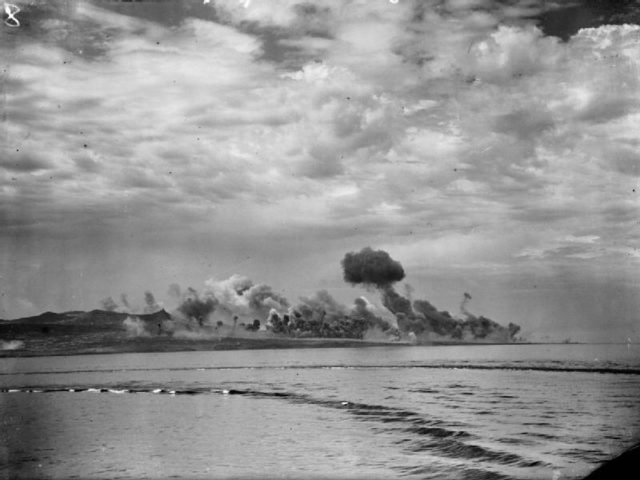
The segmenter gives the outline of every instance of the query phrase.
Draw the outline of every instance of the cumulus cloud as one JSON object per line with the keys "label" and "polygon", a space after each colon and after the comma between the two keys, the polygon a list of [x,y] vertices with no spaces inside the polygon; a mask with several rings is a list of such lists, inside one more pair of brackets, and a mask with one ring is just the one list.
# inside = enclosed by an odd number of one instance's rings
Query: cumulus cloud
{"label": "cumulus cloud", "polygon": [[[548,35],[532,18],[551,6],[550,2],[497,2],[486,0],[446,0],[437,8],[430,2],[327,1],[317,5],[302,1],[252,2],[222,1],[184,3],[162,21],[143,5],[135,16],[126,6],[84,2],[29,6],[33,25],[20,31],[20,48],[3,41],[0,50],[8,66],[4,79],[3,145],[0,172],[0,234],[14,257],[27,258],[35,248],[14,240],[23,236],[77,241],[82,245],[129,240],[144,243],[147,265],[157,262],[156,252],[179,243],[177,255],[187,258],[194,243],[228,251],[240,242],[249,250],[261,242],[277,239],[284,250],[305,242],[357,238],[367,244],[393,231],[393,242],[419,265],[462,257],[461,265],[519,262],[534,258],[555,265],[565,262],[633,260],[640,234],[635,218],[640,114],[638,68],[640,27],[629,25],[593,26],[562,39]],[[230,285],[213,285],[244,309],[248,300]],[[428,244],[436,260],[416,254]],[[592,242],[567,241],[569,237],[598,239]],[[12,260],[1,256],[3,271]],[[272,292],[262,292],[280,305]]]}

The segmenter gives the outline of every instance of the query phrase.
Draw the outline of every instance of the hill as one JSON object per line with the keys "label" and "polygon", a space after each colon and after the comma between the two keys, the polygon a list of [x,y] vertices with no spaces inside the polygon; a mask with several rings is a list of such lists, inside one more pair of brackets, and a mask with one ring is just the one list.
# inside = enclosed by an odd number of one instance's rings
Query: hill
{"label": "hill", "polygon": [[265,331],[251,332],[239,328],[237,332],[229,325],[206,325],[193,330],[183,330],[180,335],[169,335],[161,327],[172,320],[171,314],[163,310],[148,314],[133,315],[114,311],[93,310],[89,312],[73,311],[60,313],[48,312],[35,316],[12,320],[0,320],[0,357],[60,355],[139,352],[151,352],[279,348],[358,346],[378,345],[382,342],[370,342],[354,339],[298,338],[285,337]]}

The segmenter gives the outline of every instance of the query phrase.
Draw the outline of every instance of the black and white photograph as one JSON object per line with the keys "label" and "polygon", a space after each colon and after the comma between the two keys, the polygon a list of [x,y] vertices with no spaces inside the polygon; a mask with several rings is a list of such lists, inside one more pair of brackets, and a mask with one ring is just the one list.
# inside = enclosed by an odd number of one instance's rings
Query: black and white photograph
{"label": "black and white photograph", "polygon": [[575,480],[635,479],[640,465],[640,0],[33,0],[0,1],[0,479],[306,479]]}

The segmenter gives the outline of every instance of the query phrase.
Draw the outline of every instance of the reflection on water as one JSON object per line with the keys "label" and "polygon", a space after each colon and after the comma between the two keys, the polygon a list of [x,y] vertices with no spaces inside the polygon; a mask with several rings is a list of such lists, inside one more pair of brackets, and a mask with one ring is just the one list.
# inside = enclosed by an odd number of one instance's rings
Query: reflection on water
{"label": "reflection on water", "polygon": [[439,347],[207,352],[1,359],[0,404],[3,413],[0,440],[0,477],[230,477],[277,477],[387,478],[391,477],[440,478],[578,478],[640,437],[640,418],[636,401],[640,392],[640,354],[625,346],[533,345],[523,346]]}

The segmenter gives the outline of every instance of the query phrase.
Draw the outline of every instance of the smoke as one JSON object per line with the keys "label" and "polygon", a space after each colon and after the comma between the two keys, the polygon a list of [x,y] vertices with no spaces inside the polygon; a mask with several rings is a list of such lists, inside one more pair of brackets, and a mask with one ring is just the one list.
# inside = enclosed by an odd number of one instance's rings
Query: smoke
{"label": "smoke", "polygon": [[[452,317],[448,311],[438,311],[436,307],[426,300],[417,299],[412,301],[414,290],[409,284],[405,284],[406,298],[396,291],[393,284],[403,279],[405,275],[404,269],[400,263],[392,259],[388,253],[382,250],[373,251],[369,246],[357,253],[351,252],[347,253],[341,262],[345,281],[354,285],[362,284],[366,287],[374,287],[380,292],[383,306],[396,317],[398,329],[411,341],[415,338],[428,341],[438,340],[449,341],[487,341],[504,342],[513,341],[520,328],[514,324],[504,327],[483,316],[477,317],[468,311],[467,306],[472,297],[469,293],[464,293],[460,308],[463,319]],[[356,312],[361,315],[365,312],[360,302],[356,302]],[[365,316],[371,324],[369,317]]]}
{"label": "smoke", "polygon": [[147,337],[151,336],[150,332],[147,330],[146,325],[144,321],[137,317],[128,316],[123,322],[123,325],[125,328],[129,337]]}
{"label": "smoke", "polygon": [[[403,297],[394,287],[395,283],[404,279],[405,273],[403,266],[385,251],[365,247],[360,252],[347,252],[341,262],[345,282],[379,291],[385,315],[363,297],[356,298],[350,307],[338,302],[327,290],[321,290],[311,296],[303,297],[294,305],[270,286],[263,283],[256,284],[247,277],[235,274],[223,280],[210,279],[205,282],[205,290],[201,293],[190,287],[185,290],[175,283],[169,286],[168,295],[179,304],[169,318],[165,318],[137,320],[131,317],[127,318],[125,327],[131,335],[142,336],[156,334],[188,339],[209,339],[223,336],[264,335],[281,335],[298,337],[357,338],[416,341],[463,341],[506,342],[514,340],[521,327],[511,323],[506,328],[488,318],[471,314],[467,308],[472,295],[465,292],[460,307],[462,318],[456,318],[446,311],[440,311],[426,299],[414,298],[414,288],[405,282]],[[152,293],[147,291],[145,295],[145,313],[156,312],[161,308]],[[123,304],[129,306],[123,294]]]}
{"label": "smoke", "polygon": [[145,303],[146,305],[144,309],[144,313],[147,314],[153,313],[158,311],[162,308],[157,302],[152,292],[146,290],[144,294]]}
{"label": "smoke", "polygon": [[209,292],[205,292],[202,298],[195,289],[188,287],[186,292],[183,295],[182,302],[176,310],[187,320],[197,322],[198,326],[202,327],[209,318],[219,303],[215,296]]}
{"label": "smoke", "polygon": [[128,298],[126,294],[122,293],[120,297],[121,301],[121,302],[128,312],[132,312],[132,309],[129,303]]}
{"label": "smoke", "polygon": [[404,285],[405,295],[407,299],[411,302],[413,299],[413,294],[415,290],[413,286],[408,283],[405,283]]}
{"label": "smoke", "polygon": [[326,290],[321,290],[310,297],[301,297],[299,303],[286,314],[281,317],[277,312],[271,311],[269,318],[269,324],[275,333],[286,333],[293,336],[302,337],[352,338],[365,338],[373,329],[381,333],[390,331],[392,327],[388,322],[375,314],[373,306],[364,298],[356,298],[353,306],[349,308],[335,300]]}
{"label": "smoke", "polygon": [[0,340],[0,350],[15,350],[22,349],[25,345],[23,341],[17,340],[4,341]]}
{"label": "smoke", "polygon": [[468,318],[473,317],[473,315],[469,313],[466,307],[469,302],[472,298],[470,294],[466,292],[463,295],[463,299],[460,305],[460,312]]}
{"label": "smoke", "polygon": [[327,290],[320,290],[311,297],[301,297],[300,301],[295,310],[300,313],[305,320],[312,321],[326,322],[331,323],[344,317],[347,315],[347,308],[338,302],[331,296]]}
{"label": "smoke", "polygon": [[369,247],[365,247],[359,252],[350,252],[345,255],[341,263],[343,268],[344,280],[354,285],[360,284],[382,288],[389,287],[394,283],[401,280],[405,277],[404,269],[400,263],[392,259],[388,253],[382,250],[374,250]]}
{"label": "smoke", "polygon": [[247,296],[249,308],[258,315],[263,318],[268,314],[271,309],[274,309],[279,311],[286,310],[289,306],[287,299],[274,292],[270,286],[263,284],[253,286],[246,291],[245,296]]}
{"label": "smoke", "polygon": [[271,286],[264,284],[254,284],[252,280],[246,277],[238,275],[233,275],[227,279],[221,280],[209,279],[206,283],[209,292],[220,302],[216,312],[216,317],[223,321],[228,322],[235,317],[248,320],[258,318],[264,320],[269,316],[269,312],[273,309],[281,313],[287,311],[290,305],[286,298],[275,292]]}
{"label": "smoke", "polygon": [[102,310],[109,311],[109,312],[114,311],[118,309],[118,305],[111,296],[110,296],[100,301]]}
{"label": "smoke", "polygon": [[381,289],[382,302],[385,307],[395,315],[402,314],[409,316],[413,316],[414,314],[410,301],[395,291],[395,290],[390,284]]}
{"label": "smoke", "polygon": [[395,327],[386,320],[375,314],[375,308],[365,297],[359,297],[354,300],[354,306],[352,310],[352,316],[364,319],[370,329],[376,329],[385,332]]}

